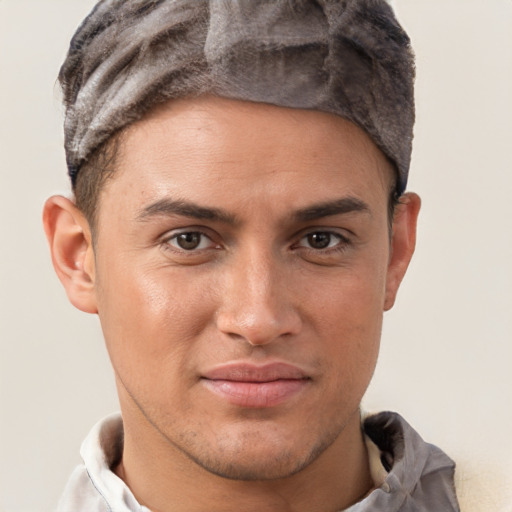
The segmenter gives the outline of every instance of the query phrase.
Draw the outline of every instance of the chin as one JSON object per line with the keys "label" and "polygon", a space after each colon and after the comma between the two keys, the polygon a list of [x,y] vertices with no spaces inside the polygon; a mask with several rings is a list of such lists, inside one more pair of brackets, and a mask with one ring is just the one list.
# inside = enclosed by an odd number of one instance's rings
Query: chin
{"label": "chin", "polygon": [[208,472],[227,479],[245,481],[265,481],[283,479],[299,473],[315,461],[338,437],[339,432],[331,432],[326,436],[313,442],[304,436],[294,439],[276,439],[271,436],[267,439],[263,436],[256,434],[247,439],[239,439],[235,442],[233,437],[226,442],[219,441],[216,451],[208,453],[203,450],[187,454],[192,460]]}
{"label": "chin", "polygon": [[195,460],[195,462],[201,466],[208,472],[227,479],[242,481],[267,481],[287,478],[299,472],[309,465],[312,460],[317,457],[307,457],[305,461],[303,458],[298,460],[296,454],[286,453],[281,453],[277,455],[275,454],[261,458],[257,458],[251,457],[251,460],[243,460],[239,457],[235,457],[231,460],[210,459]]}

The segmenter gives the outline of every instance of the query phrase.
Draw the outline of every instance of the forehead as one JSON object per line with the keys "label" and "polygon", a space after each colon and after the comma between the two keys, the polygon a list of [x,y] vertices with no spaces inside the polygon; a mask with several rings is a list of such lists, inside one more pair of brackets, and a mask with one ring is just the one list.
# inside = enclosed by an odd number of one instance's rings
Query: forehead
{"label": "forehead", "polygon": [[145,118],[126,129],[123,135],[114,178],[107,185],[105,191],[110,200],[117,195],[139,201],[153,199],[157,195],[184,196],[190,200],[213,203],[226,200],[226,189],[240,197],[273,196],[277,201],[281,197],[300,197],[306,191],[326,195],[335,185],[353,193],[358,187],[380,195],[389,191],[393,173],[391,165],[369,137],[353,123],[332,114],[206,96],[192,99],[173,100],[154,110]]}

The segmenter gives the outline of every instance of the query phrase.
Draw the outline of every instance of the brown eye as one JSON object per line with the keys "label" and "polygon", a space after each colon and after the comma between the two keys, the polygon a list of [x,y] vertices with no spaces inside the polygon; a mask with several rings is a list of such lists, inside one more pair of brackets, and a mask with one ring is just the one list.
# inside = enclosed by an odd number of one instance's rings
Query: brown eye
{"label": "brown eye", "polygon": [[200,232],[183,232],[175,235],[170,239],[169,239],[168,243],[175,248],[187,251],[193,251],[199,249],[206,249],[211,247],[213,243],[206,235]]}
{"label": "brown eye", "polygon": [[331,233],[325,232],[314,232],[316,233],[311,233],[306,236],[307,242],[310,247],[314,249],[324,249],[332,246],[333,242],[336,244],[339,242],[339,237],[337,237]]}
{"label": "brown eye", "polygon": [[184,233],[176,236],[176,241],[180,248],[187,250],[191,250],[195,249],[200,245],[201,239],[201,233]]}

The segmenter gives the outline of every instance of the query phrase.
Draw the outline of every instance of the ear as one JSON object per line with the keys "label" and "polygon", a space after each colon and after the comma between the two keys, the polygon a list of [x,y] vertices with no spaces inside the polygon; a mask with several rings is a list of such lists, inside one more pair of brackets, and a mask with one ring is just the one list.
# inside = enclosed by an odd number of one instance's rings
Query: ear
{"label": "ear", "polygon": [[417,220],[421,204],[421,201],[418,195],[414,193],[407,193],[400,197],[400,202],[396,207],[393,222],[390,256],[387,272],[385,300],[384,303],[384,310],[387,311],[393,307],[400,284],[405,274],[415,249]]}
{"label": "ear", "polygon": [[97,313],[97,308],[95,292],[95,263],[91,232],[88,222],[73,202],[63,196],[53,196],[46,201],[43,213],[43,222],[45,231],[50,247],[53,265],[58,276],[65,289],[70,302],[79,309],[88,313]]}

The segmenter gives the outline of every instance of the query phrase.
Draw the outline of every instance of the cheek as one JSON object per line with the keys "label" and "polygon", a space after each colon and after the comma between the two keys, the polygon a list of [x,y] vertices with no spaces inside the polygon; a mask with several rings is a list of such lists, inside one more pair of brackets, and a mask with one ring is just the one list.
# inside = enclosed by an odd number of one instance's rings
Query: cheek
{"label": "cheek", "polygon": [[[370,289],[359,286],[346,285],[343,291],[331,296],[331,300],[325,302],[322,308],[323,328],[329,341],[329,345],[332,356],[345,361],[345,365],[359,366],[364,360],[373,360],[378,350],[382,324],[382,293],[376,293],[374,289]],[[353,292],[350,288],[356,288]]]}
{"label": "cheek", "polygon": [[318,317],[323,317],[325,325],[331,329],[349,330],[359,330],[363,332],[378,320],[382,318],[386,284],[387,254],[387,244],[376,244],[356,257],[345,266],[335,270],[334,272],[321,275],[319,279],[304,280],[307,296],[310,297],[309,302],[314,305]]}
{"label": "cheek", "polygon": [[121,376],[126,375],[131,381],[140,380],[140,384],[149,378],[164,373],[170,381],[175,374],[182,373],[195,350],[194,340],[205,328],[212,316],[214,299],[210,291],[211,284],[188,280],[186,271],[177,272],[170,268],[150,268],[135,264],[125,267],[118,265],[114,270],[110,265],[105,281],[100,266],[98,294],[99,315],[107,346],[114,368]]}
{"label": "cheek", "polygon": [[381,258],[375,258],[372,264],[355,267],[345,272],[330,284],[326,292],[321,294],[310,291],[311,303],[314,308],[312,321],[316,331],[320,333],[327,349],[327,361],[335,373],[338,368],[337,377],[333,382],[335,386],[345,386],[349,380],[351,386],[365,387],[373,373],[379,350],[383,316],[383,306],[385,294],[385,275],[386,265]]}

